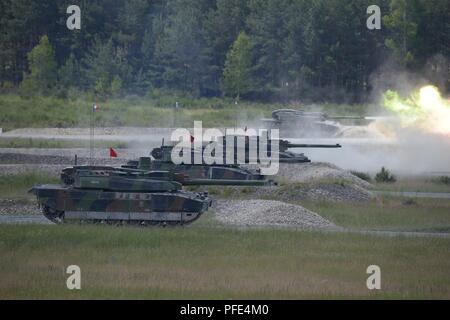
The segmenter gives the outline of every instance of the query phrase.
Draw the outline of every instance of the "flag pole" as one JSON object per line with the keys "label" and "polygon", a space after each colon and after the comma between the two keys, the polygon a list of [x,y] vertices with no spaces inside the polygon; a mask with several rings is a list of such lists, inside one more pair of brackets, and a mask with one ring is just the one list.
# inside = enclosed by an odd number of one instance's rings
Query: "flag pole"
{"label": "flag pole", "polygon": [[91,116],[90,117],[90,157],[89,159],[90,165],[93,165],[93,156],[94,140],[94,136],[95,118],[95,114],[94,116],[95,108],[96,104],[94,103],[90,112]]}
{"label": "flag pole", "polygon": [[92,131],[93,123],[92,119],[93,115],[93,105],[91,110],[89,110],[90,118],[90,128],[89,145],[89,165],[92,165]]}
{"label": "flag pole", "polygon": [[[95,153],[94,155],[95,141],[95,117],[96,109],[95,112],[92,113],[93,122],[92,129],[92,165],[94,165],[94,161]],[[97,105],[96,106],[97,108]]]}

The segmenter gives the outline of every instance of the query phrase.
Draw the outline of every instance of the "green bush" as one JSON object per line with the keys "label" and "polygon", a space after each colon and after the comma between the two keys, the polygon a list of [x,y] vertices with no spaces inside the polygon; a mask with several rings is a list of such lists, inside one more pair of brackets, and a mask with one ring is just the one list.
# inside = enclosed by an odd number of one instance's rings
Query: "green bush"
{"label": "green bush", "polygon": [[55,58],[55,54],[47,36],[45,35],[40,38],[39,44],[34,47],[27,55],[27,59],[30,73],[24,75],[23,81],[20,85],[19,92],[22,98],[30,98],[37,94],[49,95],[54,93],[53,91],[57,81],[57,64]]}
{"label": "green bush", "polygon": [[450,185],[450,177],[448,176],[441,176],[438,178],[438,182],[442,184],[449,185]]}
{"label": "green bush", "polygon": [[379,183],[392,183],[396,181],[396,179],[394,175],[389,172],[389,170],[388,170],[383,167],[382,167],[380,172],[377,173],[375,177],[375,181]]}
{"label": "green bush", "polygon": [[119,96],[120,91],[122,87],[122,81],[121,79],[117,74],[113,79],[111,83],[111,92],[112,96],[116,97]]}
{"label": "green bush", "polygon": [[350,173],[359,178],[368,182],[371,182],[372,179],[370,175],[366,173],[357,171],[350,171]]}

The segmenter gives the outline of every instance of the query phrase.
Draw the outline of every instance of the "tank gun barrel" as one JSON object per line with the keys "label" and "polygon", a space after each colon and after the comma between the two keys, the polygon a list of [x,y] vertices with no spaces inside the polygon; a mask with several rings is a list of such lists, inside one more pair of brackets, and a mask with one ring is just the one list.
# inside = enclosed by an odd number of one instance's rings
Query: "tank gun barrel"
{"label": "tank gun barrel", "polygon": [[179,181],[183,185],[189,186],[190,185],[194,186],[195,185],[210,185],[231,186],[261,186],[272,185],[275,183],[271,180],[233,180],[225,179],[227,180],[211,179],[185,179],[187,180]]}
{"label": "tank gun barrel", "polygon": [[368,118],[364,116],[325,116],[326,119],[331,119],[340,120],[344,119],[355,120],[365,120]]}
{"label": "tank gun barrel", "polygon": [[340,148],[343,147],[339,144],[304,144],[292,143],[288,143],[287,142],[286,147],[291,148]]}

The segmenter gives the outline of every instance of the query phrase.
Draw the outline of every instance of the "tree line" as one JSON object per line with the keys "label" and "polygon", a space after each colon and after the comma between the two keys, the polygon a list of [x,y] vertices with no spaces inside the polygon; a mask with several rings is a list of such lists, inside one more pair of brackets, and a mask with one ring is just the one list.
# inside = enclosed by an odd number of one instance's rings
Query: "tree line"
{"label": "tree line", "polygon": [[[378,0],[376,4],[381,8],[382,21],[380,30],[369,30],[366,26],[368,6],[374,4],[372,0],[98,0],[59,1],[54,0],[0,0],[0,81],[2,90],[17,90],[25,96],[36,94],[66,94],[68,90],[87,91],[104,97],[128,94],[143,95],[159,90],[188,94],[194,97],[228,96],[237,99],[282,101],[299,99],[339,101],[343,99],[362,102],[372,91],[371,75],[388,61],[394,69],[424,73],[431,79],[436,78],[445,79],[440,85],[449,90],[450,24],[450,0]],[[81,8],[81,30],[69,30],[66,26],[66,9],[72,3]]]}

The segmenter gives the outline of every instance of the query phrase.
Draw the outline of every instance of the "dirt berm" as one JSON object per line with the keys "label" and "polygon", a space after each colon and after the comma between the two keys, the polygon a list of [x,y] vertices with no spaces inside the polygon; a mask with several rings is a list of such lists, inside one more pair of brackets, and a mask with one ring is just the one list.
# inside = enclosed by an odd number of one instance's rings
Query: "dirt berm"
{"label": "dirt berm", "polygon": [[328,163],[309,163],[307,164],[285,164],[280,167],[279,175],[273,178],[279,182],[279,186],[255,187],[209,187],[208,189],[212,195],[225,198],[265,199],[277,200],[289,202],[309,201],[354,202],[363,202],[371,200],[374,195],[366,189],[371,186],[369,183],[359,178],[348,172]]}
{"label": "dirt berm", "polygon": [[335,230],[339,228],[329,221],[323,218],[319,215],[304,208],[298,205],[287,204],[279,201],[265,200],[219,200],[214,206],[215,217],[219,222],[236,226],[255,227],[271,226],[276,227],[293,227],[301,229],[318,230]]}

